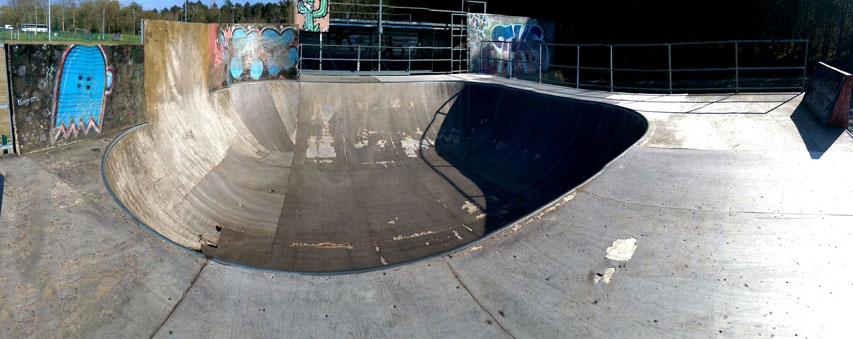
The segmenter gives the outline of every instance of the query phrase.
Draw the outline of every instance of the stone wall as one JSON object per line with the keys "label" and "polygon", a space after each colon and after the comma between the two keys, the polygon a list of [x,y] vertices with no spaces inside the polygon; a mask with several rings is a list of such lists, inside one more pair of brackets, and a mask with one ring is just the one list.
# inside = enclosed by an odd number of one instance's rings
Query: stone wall
{"label": "stone wall", "polygon": [[143,58],[143,47],[139,45],[88,46],[84,45],[36,45],[22,44],[8,46],[11,92],[11,102],[18,150],[23,154],[72,143],[108,132],[121,130],[144,121]]}

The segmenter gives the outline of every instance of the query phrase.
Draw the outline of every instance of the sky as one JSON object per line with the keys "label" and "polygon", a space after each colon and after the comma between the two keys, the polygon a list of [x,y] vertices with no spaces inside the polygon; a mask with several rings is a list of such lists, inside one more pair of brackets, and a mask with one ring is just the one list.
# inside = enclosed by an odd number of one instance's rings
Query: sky
{"label": "sky", "polygon": [[[174,5],[182,6],[184,0],[135,0],[145,9],[155,9],[159,10],[161,9],[170,7]],[[230,0],[234,3],[238,2],[242,4],[247,1],[252,4],[259,3],[277,2],[279,1],[263,0]],[[129,4],[132,0],[119,0],[124,5]],[[220,6],[226,1],[224,0],[217,0],[216,3]],[[210,0],[201,0],[209,5]]]}

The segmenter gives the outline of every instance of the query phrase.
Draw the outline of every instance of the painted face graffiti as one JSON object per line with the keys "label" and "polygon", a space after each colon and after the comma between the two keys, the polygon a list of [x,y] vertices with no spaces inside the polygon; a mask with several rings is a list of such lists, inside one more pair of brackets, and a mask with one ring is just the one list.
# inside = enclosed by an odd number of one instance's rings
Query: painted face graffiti
{"label": "painted face graffiti", "polygon": [[103,125],[104,111],[107,97],[110,93],[113,85],[114,70],[108,66],[106,54],[101,46],[89,46],[71,45],[64,51],[60,66],[54,95],[52,127],[52,138],[55,142],[61,136],[66,139],[77,136],[81,132],[86,136],[93,130],[99,134]]}

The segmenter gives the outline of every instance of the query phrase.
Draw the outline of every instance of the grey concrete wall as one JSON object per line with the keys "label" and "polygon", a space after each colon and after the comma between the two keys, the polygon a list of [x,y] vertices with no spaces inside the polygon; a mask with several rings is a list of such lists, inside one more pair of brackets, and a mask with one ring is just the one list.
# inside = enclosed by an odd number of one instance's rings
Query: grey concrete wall
{"label": "grey concrete wall", "polygon": [[0,155],[14,153],[13,144],[13,137],[9,95],[8,88],[7,69],[5,59],[6,61],[6,46],[0,44]]}
{"label": "grey concrete wall", "polygon": [[831,126],[839,126],[847,128],[850,117],[851,89],[851,74],[820,62],[813,72],[811,85],[804,98],[804,102],[820,120],[824,125]]}
{"label": "grey concrete wall", "polygon": [[10,68],[11,104],[16,131],[16,140],[20,153],[29,153],[75,142],[111,131],[116,131],[142,122],[144,118],[143,65],[143,48],[138,45],[91,46],[75,45],[23,45],[9,45],[8,64]]}

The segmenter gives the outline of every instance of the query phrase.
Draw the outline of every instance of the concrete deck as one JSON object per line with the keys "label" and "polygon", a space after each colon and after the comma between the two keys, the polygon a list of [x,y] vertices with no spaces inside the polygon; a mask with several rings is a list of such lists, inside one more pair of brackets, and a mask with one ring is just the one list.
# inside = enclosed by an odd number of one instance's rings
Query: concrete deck
{"label": "concrete deck", "polygon": [[[135,337],[153,334],[157,337],[325,337],[329,336],[426,337],[674,337],[831,337],[846,334],[844,306],[853,300],[853,258],[848,255],[853,234],[853,189],[846,178],[853,169],[853,139],[844,131],[820,127],[815,118],[797,109],[801,94],[651,96],[575,90],[503,79],[466,76],[462,80],[493,82],[545,93],[610,102],[639,110],[651,122],[647,135],[553,212],[506,230],[457,253],[392,269],[354,275],[306,276],[233,267],[206,260],[166,242],[134,224],[111,200],[100,181],[100,157],[110,137],[53,151],[0,161],[6,184],[0,222],[0,285],[0,320],[2,336]],[[604,257],[615,239],[637,238],[637,250],[629,261],[614,261]],[[376,78],[380,81],[399,81],[407,78]]]}
{"label": "concrete deck", "polygon": [[[0,224],[0,337],[254,337],[463,337],[467,338],[616,337],[671,338],[698,337],[842,337],[848,335],[846,307],[853,302],[853,255],[853,188],[848,177],[853,169],[853,139],[845,130],[824,128],[800,104],[802,96],[796,93],[724,95],[645,95],[585,91],[491,77],[468,75],[358,78],[348,81],[398,82],[484,82],[546,94],[610,103],[636,110],[649,120],[649,130],[639,141],[597,175],[546,210],[453,253],[389,269],[346,275],[301,275],[222,264],[175,245],[138,226],[110,197],[101,180],[101,158],[114,135],[24,157],[0,159],[0,171],[5,177]],[[169,86],[190,78],[171,75],[172,82],[152,86],[163,110],[202,105],[200,93]],[[169,51],[192,51],[178,39],[163,39],[175,44]],[[304,83],[328,80],[305,76]]]}

